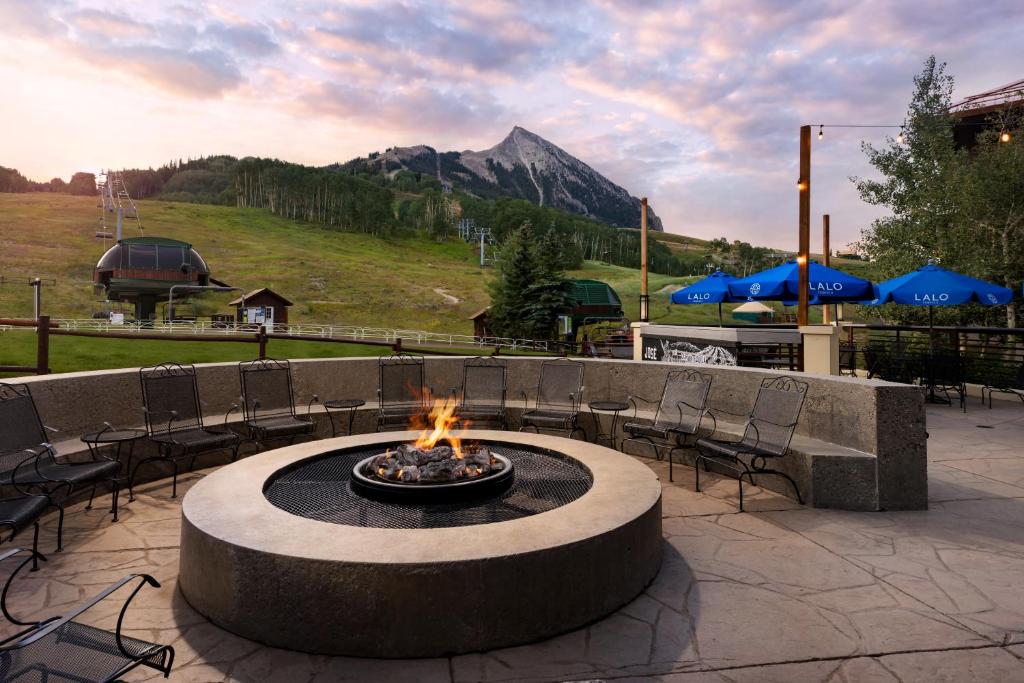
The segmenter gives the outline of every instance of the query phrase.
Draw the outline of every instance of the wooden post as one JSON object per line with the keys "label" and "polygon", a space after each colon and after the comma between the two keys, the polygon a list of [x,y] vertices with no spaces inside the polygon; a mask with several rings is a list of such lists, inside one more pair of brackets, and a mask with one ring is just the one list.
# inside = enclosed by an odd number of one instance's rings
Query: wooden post
{"label": "wooden post", "polygon": [[810,232],[810,206],[811,144],[811,126],[805,125],[800,128],[799,164],[800,172],[798,183],[799,197],[799,240],[798,253],[799,281],[797,321],[799,326],[806,326],[808,321],[809,278],[808,267]]}
{"label": "wooden post", "polygon": [[37,320],[37,351],[36,374],[49,374],[50,370],[48,361],[49,345],[50,317],[47,315],[40,315]]}
{"label": "wooden post", "polygon": [[258,358],[261,360],[267,358],[266,350],[267,344],[267,336],[266,327],[261,325],[257,334],[257,338],[259,346]]}
{"label": "wooden post", "polygon": [[[829,214],[823,214],[823,265],[827,267],[830,265],[830,237],[829,233],[830,227],[830,218]],[[832,323],[831,305],[827,303],[823,305],[823,323],[828,324]]]}
{"label": "wooden post", "polygon": [[402,338],[396,338],[393,346],[393,350],[395,354],[402,354]]}
{"label": "wooden post", "polygon": [[647,197],[641,198],[641,223],[640,227],[641,235],[641,269],[640,320],[646,323],[649,319],[648,269],[647,202]]}

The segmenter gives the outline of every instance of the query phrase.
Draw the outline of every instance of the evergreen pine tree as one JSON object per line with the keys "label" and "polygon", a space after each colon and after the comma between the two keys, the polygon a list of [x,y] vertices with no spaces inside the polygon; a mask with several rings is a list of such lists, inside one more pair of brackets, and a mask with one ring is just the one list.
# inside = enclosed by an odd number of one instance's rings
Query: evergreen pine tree
{"label": "evergreen pine tree", "polygon": [[535,252],[532,246],[532,231],[529,223],[525,223],[502,244],[496,276],[489,285],[491,300],[489,315],[491,327],[498,336],[526,338],[530,336],[531,328],[524,314],[527,307],[528,292],[536,272]]}

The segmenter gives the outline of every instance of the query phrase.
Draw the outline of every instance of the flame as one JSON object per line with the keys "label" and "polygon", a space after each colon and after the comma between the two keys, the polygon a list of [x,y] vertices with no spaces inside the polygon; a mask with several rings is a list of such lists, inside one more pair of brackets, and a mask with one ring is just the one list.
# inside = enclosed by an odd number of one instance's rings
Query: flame
{"label": "flame", "polygon": [[454,396],[435,399],[425,424],[420,420],[414,420],[411,427],[423,429],[413,446],[423,450],[428,450],[432,448],[440,441],[445,441],[452,447],[455,457],[460,459],[464,457],[461,448],[461,439],[452,433],[451,428],[459,421],[456,416],[457,400]]}

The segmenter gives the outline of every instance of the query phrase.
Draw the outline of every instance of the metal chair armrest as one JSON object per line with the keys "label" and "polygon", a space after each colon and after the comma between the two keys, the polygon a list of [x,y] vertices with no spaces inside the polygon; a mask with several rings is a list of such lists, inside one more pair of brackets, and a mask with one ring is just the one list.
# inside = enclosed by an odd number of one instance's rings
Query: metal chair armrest
{"label": "metal chair armrest", "polygon": [[320,403],[319,395],[313,394],[310,400],[307,405],[307,418],[311,418],[311,408],[314,403]]}
{"label": "metal chair armrest", "polygon": [[224,428],[227,429],[228,427],[228,417],[235,412],[240,411],[240,406],[235,402],[230,408],[225,415],[223,423]]}
{"label": "metal chair armrest", "polygon": [[527,395],[526,391],[520,391],[520,394],[522,398],[524,406],[524,411],[529,409],[528,395]]}
{"label": "metal chair armrest", "polygon": [[138,584],[129,596],[122,607],[116,626],[115,637],[118,647],[122,654],[132,660],[136,657],[126,651],[121,640],[122,625],[125,613],[130,603],[142,587],[147,584],[159,589],[160,585],[152,576],[146,574],[130,574],[106,588],[87,602],[52,620],[27,637],[17,643],[14,647],[23,647],[42,639],[62,626],[70,622],[108,597],[116,591],[135,580],[139,580]]}
{"label": "metal chair armrest", "polygon": [[[18,571],[22,570],[34,559],[39,559],[45,562],[47,558],[39,551],[28,548],[12,548],[0,556],[0,562],[10,558],[19,553],[29,553],[27,557],[11,571],[9,576],[3,586],[3,593],[0,593],[0,609],[7,621],[16,626],[27,626],[38,627],[42,622],[24,622],[12,614],[7,607],[7,595],[10,591],[10,586],[14,581]],[[4,643],[14,639],[10,637],[0,641]],[[14,636],[23,635],[25,631]]]}
{"label": "metal chair armrest", "polygon": [[630,394],[627,398],[628,403],[632,405],[633,410],[631,420],[635,420],[637,416],[639,405],[638,407],[637,400],[638,400],[647,404],[655,404],[656,401],[637,395]]}

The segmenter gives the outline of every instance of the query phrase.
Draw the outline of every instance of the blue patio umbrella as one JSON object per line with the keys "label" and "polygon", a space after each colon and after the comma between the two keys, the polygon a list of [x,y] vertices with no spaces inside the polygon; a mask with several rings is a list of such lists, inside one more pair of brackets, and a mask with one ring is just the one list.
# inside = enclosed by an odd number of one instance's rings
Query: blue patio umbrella
{"label": "blue patio umbrella", "polygon": [[707,277],[675,292],[671,296],[671,304],[704,304],[717,303],[719,316],[720,326],[723,326],[721,303],[732,303],[746,301],[746,297],[735,297],[730,294],[729,284],[737,279],[735,276],[717,270]]}
{"label": "blue patio umbrella", "polygon": [[[933,329],[934,325],[934,307],[958,305],[974,302],[986,305],[1005,305],[1011,302],[1013,293],[1011,289],[941,268],[932,261],[928,264],[906,274],[881,283],[875,286],[875,298],[866,305],[880,305],[891,302],[904,305],[927,306],[929,321],[929,357],[934,355]],[[934,401],[934,381],[929,377],[930,389],[928,397]]]}
{"label": "blue patio umbrella", "polygon": [[879,305],[890,302],[901,304],[933,307],[965,304],[972,301],[986,305],[1005,305],[1011,302],[1013,293],[1010,289],[952,271],[946,270],[932,262],[909,273],[876,285],[874,299],[867,305]]}
{"label": "blue patio umbrella", "polygon": [[[732,281],[729,285],[730,293],[735,297],[755,300],[794,301],[799,299],[799,267],[796,260],[791,260],[779,266]],[[808,264],[809,286],[809,302],[816,305],[821,305],[851,301],[864,301],[872,299],[874,295],[872,284],[868,281],[828,267],[813,261]]]}

